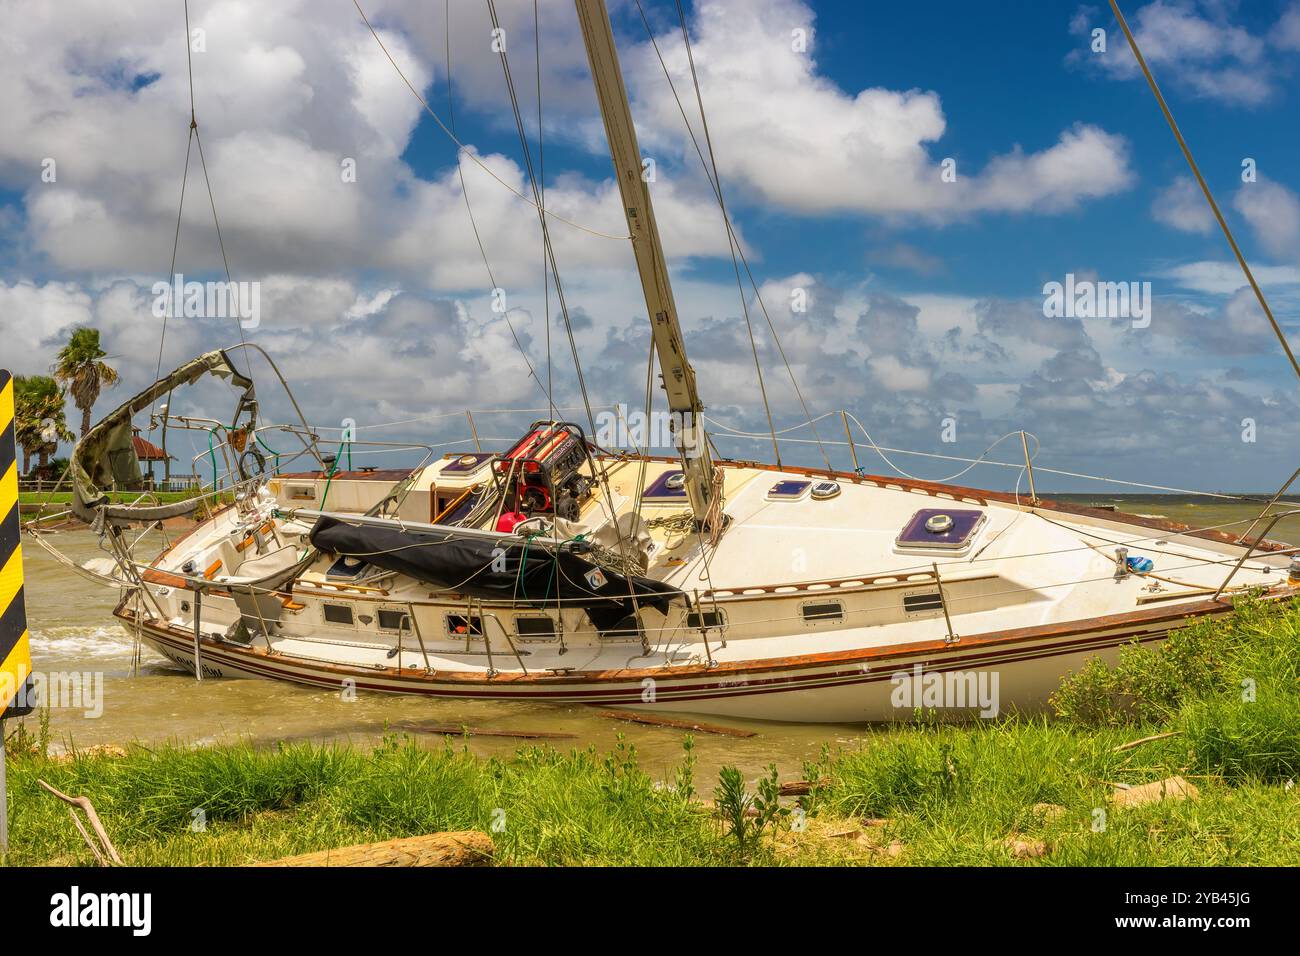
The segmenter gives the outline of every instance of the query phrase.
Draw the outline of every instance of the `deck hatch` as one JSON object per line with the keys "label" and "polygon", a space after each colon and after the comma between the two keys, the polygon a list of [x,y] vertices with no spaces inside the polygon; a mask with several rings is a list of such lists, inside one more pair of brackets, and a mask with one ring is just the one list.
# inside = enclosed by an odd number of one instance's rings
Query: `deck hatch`
{"label": "deck hatch", "polygon": [[643,500],[659,500],[674,501],[683,500],[687,497],[684,472],[678,470],[671,470],[663,473],[644,489]]}
{"label": "deck hatch", "polygon": [[896,546],[900,548],[959,550],[966,548],[972,542],[975,535],[985,522],[986,516],[983,511],[971,509],[939,508],[927,508],[916,511],[896,538]]}
{"label": "deck hatch", "polygon": [[768,491],[766,496],[769,501],[798,501],[807,495],[813,483],[811,481],[787,479],[776,482]]}
{"label": "deck hatch", "polygon": [[466,475],[477,470],[492,459],[496,457],[496,453],[486,452],[474,452],[461,454],[447,454],[440,469],[441,474],[450,475],[457,474]]}

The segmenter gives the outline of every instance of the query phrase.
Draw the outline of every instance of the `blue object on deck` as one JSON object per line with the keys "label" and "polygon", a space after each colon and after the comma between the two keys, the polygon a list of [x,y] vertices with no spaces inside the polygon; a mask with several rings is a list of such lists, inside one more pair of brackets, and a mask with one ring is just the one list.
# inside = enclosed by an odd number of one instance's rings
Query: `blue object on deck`
{"label": "blue object on deck", "polygon": [[1137,556],[1127,558],[1126,563],[1129,570],[1134,572],[1143,573],[1151,572],[1154,566],[1153,561],[1149,558]]}

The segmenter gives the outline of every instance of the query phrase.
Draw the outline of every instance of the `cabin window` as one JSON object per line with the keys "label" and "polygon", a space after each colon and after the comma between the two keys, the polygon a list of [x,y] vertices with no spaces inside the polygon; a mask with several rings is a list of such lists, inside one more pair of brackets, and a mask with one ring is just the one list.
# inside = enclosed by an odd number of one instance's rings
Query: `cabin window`
{"label": "cabin window", "polygon": [[940,611],[943,607],[943,600],[938,591],[905,595],[903,599],[904,612],[913,613],[933,611]]}
{"label": "cabin window", "polygon": [[306,485],[296,484],[292,484],[286,485],[285,490],[286,497],[291,500],[315,500],[316,496],[315,483]]}
{"label": "cabin window", "polygon": [[515,618],[516,634],[520,641],[525,642],[535,641],[540,642],[555,641],[560,635],[560,629],[555,620],[548,615],[520,615]]}
{"label": "cabin window", "polygon": [[839,601],[814,601],[803,604],[801,608],[803,618],[806,623],[817,624],[839,622],[844,619],[844,604]]}
{"label": "cabin window", "polygon": [[380,629],[389,630],[402,630],[410,628],[410,620],[406,611],[397,609],[379,609],[378,614],[378,625]]}
{"label": "cabin window", "polygon": [[637,615],[632,614],[623,618],[611,627],[600,632],[601,638],[607,640],[641,640],[643,635],[640,620]]}
{"label": "cabin window", "polygon": [[475,485],[473,487],[445,497],[439,496],[435,512],[434,523],[445,524],[456,524],[468,515],[480,500],[483,486]]}
{"label": "cabin window", "polygon": [[483,633],[481,618],[477,615],[469,615],[447,614],[446,619],[447,632],[450,636],[459,638],[482,637]]}
{"label": "cabin window", "polygon": [[686,625],[689,629],[696,630],[703,629],[720,629],[726,626],[725,612],[718,610],[707,610],[702,612],[696,611],[691,611],[687,613]]}
{"label": "cabin window", "polygon": [[332,604],[327,603],[323,605],[323,614],[324,620],[328,623],[347,625],[353,625],[353,613],[352,608],[346,605]]}

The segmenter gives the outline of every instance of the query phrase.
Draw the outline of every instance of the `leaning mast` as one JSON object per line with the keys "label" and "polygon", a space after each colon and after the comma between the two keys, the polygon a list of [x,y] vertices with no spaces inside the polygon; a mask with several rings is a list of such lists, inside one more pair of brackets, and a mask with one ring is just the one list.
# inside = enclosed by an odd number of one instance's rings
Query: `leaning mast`
{"label": "leaning mast", "polygon": [[714,469],[702,423],[703,406],[697,391],[694,371],[688,360],[647,182],[643,178],[641,157],[605,0],[574,0],[598,98],[646,304],[663,383],[676,427],[675,437],[683,465],[687,498],[697,524],[704,525],[713,493]]}

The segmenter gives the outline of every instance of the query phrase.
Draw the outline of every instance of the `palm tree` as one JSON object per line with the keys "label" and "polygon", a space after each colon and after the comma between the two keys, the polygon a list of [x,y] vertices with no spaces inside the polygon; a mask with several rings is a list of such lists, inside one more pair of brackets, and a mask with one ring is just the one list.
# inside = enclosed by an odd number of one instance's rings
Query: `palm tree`
{"label": "palm tree", "polygon": [[72,441],[75,437],[66,425],[66,392],[51,376],[15,376],[14,381],[15,411],[15,430],[17,442],[23,449],[23,472],[29,475],[31,454],[38,454],[39,468],[45,469],[49,455],[57,448],[58,441]]}
{"label": "palm tree", "polygon": [[99,330],[87,327],[74,328],[67,345],[60,350],[52,371],[57,380],[70,388],[75,406],[82,411],[81,436],[85,436],[91,428],[91,411],[103,388],[115,385],[119,377],[115,369],[100,360],[108,354],[101,348]]}

